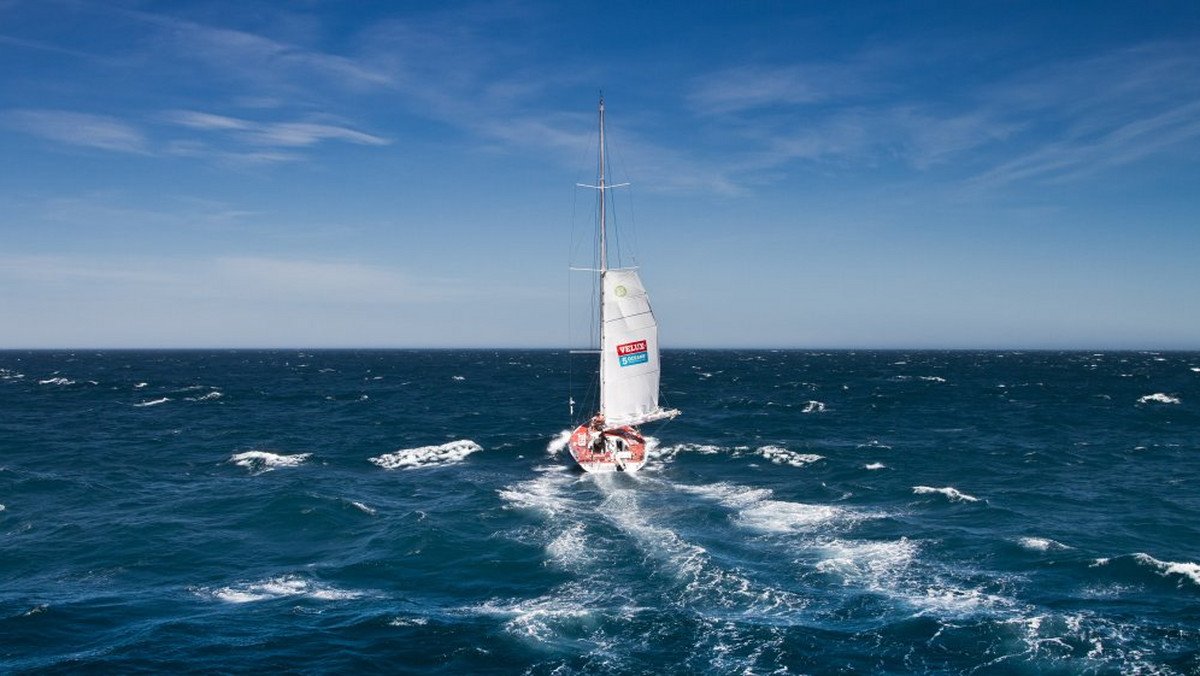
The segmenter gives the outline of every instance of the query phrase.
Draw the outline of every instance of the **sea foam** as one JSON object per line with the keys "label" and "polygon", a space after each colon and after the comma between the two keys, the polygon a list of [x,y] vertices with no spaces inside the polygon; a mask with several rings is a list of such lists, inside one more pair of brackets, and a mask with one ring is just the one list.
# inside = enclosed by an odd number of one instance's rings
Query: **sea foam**
{"label": "sea foam", "polygon": [[796,467],[800,467],[817,462],[824,459],[824,456],[800,453],[776,446],[765,446],[757,449],[757,454],[770,461],[776,464],[784,464]]}
{"label": "sea foam", "polygon": [[953,502],[980,502],[979,498],[963,493],[952,487],[945,487],[915,486],[912,490],[914,494],[922,495],[933,494],[940,494],[944,496],[949,500]]}
{"label": "sea foam", "polygon": [[1189,562],[1176,562],[1162,561],[1144,553],[1139,553],[1133,556],[1137,562],[1154,570],[1159,574],[1165,577],[1178,575],[1196,585],[1200,585],[1200,564]]}
{"label": "sea foam", "polygon": [[168,402],[172,400],[168,397],[162,397],[162,398],[151,400],[145,401],[134,405],[134,407],[148,407],[160,405]]}
{"label": "sea foam", "polygon": [[470,440],[457,440],[440,445],[419,447],[410,449],[404,449],[368,459],[369,461],[385,469],[413,469],[454,464],[462,461],[470,454],[483,450],[480,445]]}
{"label": "sea foam", "polygon": [[1022,547],[1029,550],[1043,552],[1054,550],[1064,550],[1072,548],[1052,539],[1032,537],[1023,537],[1018,540],[1018,544]]}
{"label": "sea foam", "polygon": [[1156,393],[1143,396],[1138,399],[1139,404],[1155,403],[1170,404],[1180,404],[1181,402],[1180,398],[1163,393]]}
{"label": "sea foam", "polygon": [[197,593],[228,603],[238,604],[292,597],[300,597],[323,601],[333,601],[355,599],[363,596],[361,592],[347,591],[325,585],[293,575],[286,575],[259,581],[240,583],[215,589],[196,589]]}
{"label": "sea foam", "polygon": [[247,468],[257,474],[273,470],[280,467],[293,467],[298,466],[305,462],[312,454],[308,453],[289,455],[283,455],[265,451],[253,450],[236,454],[230,457],[229,461],[239,466]]}
{"label": "sea foam", "polygon": [[55,377],[38,381],[39,385],[71,385],[75,384],[75,381],[64,377]]}

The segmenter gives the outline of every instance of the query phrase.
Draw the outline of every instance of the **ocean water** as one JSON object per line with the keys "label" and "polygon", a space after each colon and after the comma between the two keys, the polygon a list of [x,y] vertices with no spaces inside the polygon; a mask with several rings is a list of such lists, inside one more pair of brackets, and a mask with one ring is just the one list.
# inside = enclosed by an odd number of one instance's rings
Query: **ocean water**
{"label": "ocean water", "polygon": [[654,438],[652,460],[641,473],[594,476],[574,471],[563,451],[568,413],[569,357],[552,351],[362,351],[6,352],[0,360],[0,673],[771,674],[1200,674],[1200,353],[674,351],[663,354],[665,400],[684,416],[646,431]]}

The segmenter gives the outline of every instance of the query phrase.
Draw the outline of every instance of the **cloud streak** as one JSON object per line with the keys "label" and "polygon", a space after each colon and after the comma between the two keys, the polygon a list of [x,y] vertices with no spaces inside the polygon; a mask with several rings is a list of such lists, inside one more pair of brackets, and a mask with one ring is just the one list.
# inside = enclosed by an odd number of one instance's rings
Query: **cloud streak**
{"label": "cloud streak", "polygon": [[165,116],[168,121],[182,127],[195,130],[225,133],[236,139],[252,145],[295,148],[312,146],[323,141],[331,140],[342,141],[362,145],[382,146],[392,143],[388,139],[340,125],[306,121],[276,122],[261,122],[195,111],[175,111]]}
{"label": "cloud streak", "polygon": [[149,154],[149,141],[143,132],[134,126],[112,117],[88,113],[60,110],[37,110],[20,109],[0,112],[0,123],[12,129],[66,145],[125,153]]}
{"label": "cloud streak", "polygon": [[689,102],[695,115],[712,117],[730,133],[746,142],[740,168],[746,174],[780,169],[796,161],[844,170],[897,163],[922,171],[954,164],[959,178],[977,186],[1001,187],[1018,182],[1058,183],[1076,181],[1159,154],[1193,146],[1200,137],[1200,65],[1193,57],[1196,45],[1166,42],[1120,49],[1083,59],[1043,63],[1012,73],[968,83],[954,98],[896,89],[897,74],[918,60],[915,50],[891,50],[891,61],[866,57],[847,63],[745,64],[696,77]]}

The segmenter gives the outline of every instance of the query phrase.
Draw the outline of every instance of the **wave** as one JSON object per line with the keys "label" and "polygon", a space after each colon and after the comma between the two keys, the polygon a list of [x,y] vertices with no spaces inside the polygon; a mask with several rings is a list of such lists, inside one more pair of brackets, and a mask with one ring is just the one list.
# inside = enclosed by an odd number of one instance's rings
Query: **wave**
{"label": "wave", "polygon": [[55,385],[66,386],[75,384],[75,381],[64,377],[55,377],[38,381],[38,385]]}
{"label": "wave", "polygon": [[473,453],[483,450],[480,445],[470,440],[457,440],[440,445],[419,447],[410,449],[404,449],[369,459],[369,461],[387,470],[398,469],[413,469],[448,465],[460,462]]}
{"label": "wave", "polygon": [[350,501],[350,504],[354,507],[366,514],[373,516],[377,515],[377,510],[368,506],[362,502],[354,501]]}
{"label": "wave", "polygon": [[765,446],[758,449],[755,453],[776,464],[784,464],[796,467],[800,467],[817,462],[824,459],[824,456],[812,454],[805,454],[796,452],[777,446]]}
{"label": "wave", "polygon": [[259,581],[240,583],[215,589],[205,588],[193,588],[194,593],[227,603],[238,604],[292,597],[299,597],[323,601],[335,601],[356,599],[365,596],[362,592],[348,591],[325,585],[293,575],[286,575]]}
{"label": "wave", "polygon": [[912,490],[914,494],[922,495],[935,494],[940,494],[944,496],[949,500],[953,502],[980,502],[979,498],[963,493],[952,487],[946,487],[914,486]]}
{"label": "wave", "polygon": [[1138,399],[1139,404],[1155,403],[1172,404],[1180,404],[1181,402],[1180,398],[1162,393],[1156,393],[1143,396]]}
{"label": "wave", "polygon": [[[657,443],[651,444],[651,438],[647,438],[647,457],[663,462],[669,462],[674,460],[682,453],[695,453],[703,455],[714,455],[726,450],[717,445],[689,443],[660,447]],[[734,450],[746,450],[748,447],[740,447]]]}
{"label": "wave", "polygon": [[199,402],[200,401],[209,401],[221,398],[223,393],[215,389],[207,393],[198,397],[191,397],[187,398],[187,401]]}
{"label": "wave", "polygon": [[864,469],[873,471],[878,470],[885,469],[886,465],[879,462],[875,462],[864,465]]}
{"label": "wave", "polygon": [[167,397],[162,397],[162,398],[151,400],[149,400],[133,405],[135,407],[147,407],[159,405],[171,401],[171,398]]}
{"label": "wave", "polygon": [[1044,552],[1054,550],[1063,550],[1072,549],[1067,545],[1065,545],[1052,539],[1032,537],[1023,537],[1017,541],[1020,546],[1028,550],[1033,551]]}
{"label": "wave", "polygon": [[806,403],[802,413],[808,414],[815,413],[821,413],[826,411],[826,405],[822,402],[814,400],[811,400]]}
{"label": "wave", "polygon": [[239,466],[249,469],[256,474],[274,470],[279,467],[294,467],[302,464],[313,454],[307,453],[288,455],[283,455],[265,451],[253,450],[232,455],[229,461]]}
{"label": "wave", "polygon": [[1105,558],[1098,559],[1094,562],[1093,566],[1106,566],[1128,558],[1140,567],[1147,568],[1163,578],[1178,578],[1180,586],[1186,581],[1193,585],[1200,586],[1200,564],[1192,562],[1173,562],[1159,560],[1145,553],[1136,553],[1129,557]]}

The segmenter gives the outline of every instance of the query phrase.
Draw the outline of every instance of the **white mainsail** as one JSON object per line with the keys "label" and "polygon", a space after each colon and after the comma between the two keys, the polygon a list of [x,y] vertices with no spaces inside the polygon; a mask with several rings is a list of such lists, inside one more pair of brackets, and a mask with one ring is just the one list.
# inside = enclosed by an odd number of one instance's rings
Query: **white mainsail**
{"label": "white mainsail", "polygon": [[635,269],[610,269],[602,272],[603,293],[601,355],[601,408],[608,428],[632,425],[678,416],[678,410],[664,410],[659,407],[660,368],[657,325],[644,287]]}

